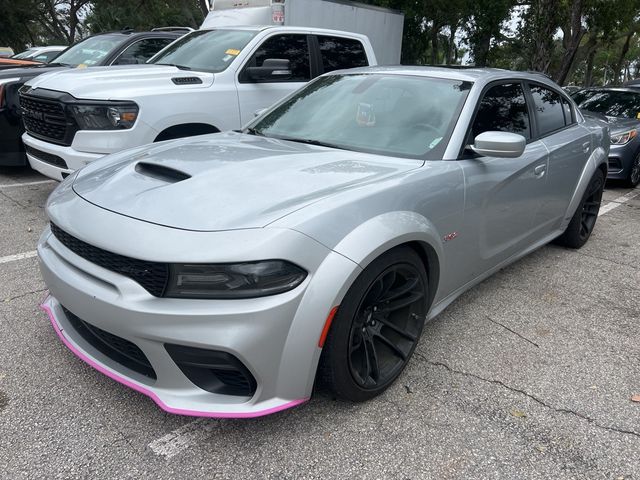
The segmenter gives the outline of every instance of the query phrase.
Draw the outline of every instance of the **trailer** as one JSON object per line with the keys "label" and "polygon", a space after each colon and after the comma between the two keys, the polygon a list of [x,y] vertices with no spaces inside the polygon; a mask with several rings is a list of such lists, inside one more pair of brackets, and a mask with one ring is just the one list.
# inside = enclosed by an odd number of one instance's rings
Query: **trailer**
{"label": "trailer", "polygon": [[404,14],[400,11],[343,0],[212,0],[210,11],[201,28],[211,28],[227,26],[252,25],[278,25],[334,29],[367,35],[372,45],[379,65],[395,65],[400,63],[404,18]]}

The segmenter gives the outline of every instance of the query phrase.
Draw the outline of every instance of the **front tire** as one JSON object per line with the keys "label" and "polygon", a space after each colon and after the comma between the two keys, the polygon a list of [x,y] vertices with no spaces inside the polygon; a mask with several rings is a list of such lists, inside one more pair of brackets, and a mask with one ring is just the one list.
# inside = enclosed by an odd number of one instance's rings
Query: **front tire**
{"label": "front tire", "polygon": [[640,151],[635,158],[631,167],[629,175],[626,181],[626,186],[631,188],[635,188],[640,182]]}
{"label": "front tire", "polygon": [[421,335],[428,308],[428,283],[425,268],[419,255],[407,245],[392,249],[376,259],[363,271],[350,288],[336,314],[321,356],[319,371],[320,381],[338,398],[356,402],[365,401],[378,395],[388,388],[404,369],[413,353]]}
{"label": "front tire", "polygon": [[577,249],[581,248],[588,240],[592,232],[596,222],[601,203],[605,179],[602,171],[598,169],[592,178],[577,209],[564,233],[556,239],[556,243],[570,248]]}

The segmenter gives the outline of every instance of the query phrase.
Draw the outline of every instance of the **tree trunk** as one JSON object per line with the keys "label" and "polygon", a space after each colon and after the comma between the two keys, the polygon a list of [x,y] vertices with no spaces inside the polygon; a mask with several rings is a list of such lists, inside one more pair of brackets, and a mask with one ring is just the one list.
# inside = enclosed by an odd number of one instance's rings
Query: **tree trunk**
{"label": "tree trunk", "polygon": [[475,66],[480,67],[486,67],[487,63],[491,40],[492,37],[490,33],[486,32],[483,32],[479,34],[477,39],[472,48],[474,62]]}
{"label": "tree trunk", "polygon": [[208,0],[198,0],[198,4],[200,9],[201,10],[204,17],[205,17],[205,19],[209,12],[209,5]]}
{"label": "tree trunk", "polygon": [[596,36],[591,36],[588,41],[586,45],[587,56],[587,60],[585,72],[585,76],[583,84],[584,87],[588,87],[592,86],[593,82],[593,75],[594,59],[598,49],[598,41]]}
{"label": "tree trunk", "polygon": [[614,66],[614,75],[615,75],[613,83],[616,84],[620,84],[620,75],[624,60],[629,50],[632,37],[635,35],[635,31],[632,31],[627,34],[621,51],[617,61]]}
{"label": "tree trunk", "polygon": [[438,62],[438,39],[439,33],[441,29],[441,26],[437,25],[434,20],[433,26],[431,30],[431,64],[435,66]]}
{"label": "tree trunk", "polygon": [[557,0],[538,0],[532,3],[529,21],[531,21],[534,30],[530,47],[531,60],[529,66],[532,70],[547,73],[552,56],[553,44],[553,37],[557,27],[556,19],[557,17]]}
{"label": "tree trunk", "polygon": [[561,62],[556,78],[556,82],[560,85],[564,85],[575,59],[579,47],[585,31],[582,25],[583,0],[573,0],[571,5],[570,22],[562,28],[563,32],[563,46],[565,50]]}
{"label": "tree trunk", "polygon": [[455,50],[456,50],[455,37],[457,31],[458,25],[450,25],[450,32],[447,49],[446,58],[446,65],[450,65],[454,62],[454,57],[457,57]]}

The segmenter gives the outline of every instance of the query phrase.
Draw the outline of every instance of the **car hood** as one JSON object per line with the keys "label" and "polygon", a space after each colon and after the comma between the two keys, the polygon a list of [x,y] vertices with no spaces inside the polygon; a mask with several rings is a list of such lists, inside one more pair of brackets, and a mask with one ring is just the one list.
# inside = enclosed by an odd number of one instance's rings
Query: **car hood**
{"label": "car hood", "polygon": [[[213,83],[214,75],[210,73],[181,70],[176,67],[146,64],[142,65],[99,67],[66,70],[35,78],[27,83],[34,89],[41,88],[66,92],[79,99],[98,99],[102,100],[117,99],[127,99],[150,92],[157,92],[165,90],[169,92],[185,89],[199,89],[208,87]],[[178,85],[173,82],[174,78],[183,79],[188,78],[198,83],[182,83]]]}
{"label": "car hood", "polygon": [[624,132],[633,129],[640,129],[640,121],[635,119],[625,118],[608,117],[608,121],[610,126],[610,130],[611,134],[615,134]]}
{"label": "car hood", "polygon": [[80,171],[73,184],[74,191],[85,200],[110,211],[141,220],[174,228],[199,231],[213,231],[263,227],[292,212],[338,192],[394,176],[421,166],[423,161],[372,155],[236,133],[224,133],[167,142],[117,154],[91,164]]}
{"label": "car hood", "polygon": [[42,74],[50,72],[67,70],[70,68],[66,67],[44,66],[36,65],[38,66],[24,67],[16,67],[8,69],[4,69],[0,70],[0,80],[7,78],[19,77],[22,79],[29,79]]}

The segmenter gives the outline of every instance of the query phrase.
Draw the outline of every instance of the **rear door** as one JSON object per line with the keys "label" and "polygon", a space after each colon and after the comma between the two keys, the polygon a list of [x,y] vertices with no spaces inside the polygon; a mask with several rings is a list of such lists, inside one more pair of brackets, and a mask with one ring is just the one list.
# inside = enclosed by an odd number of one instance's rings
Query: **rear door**
{"label": "rear door", "polygon": [[528,86],[531,102],[534,108],[534,117],[537,134],[549,152],[549,167],[547,183],[547,191],[543,198],[543,202],[535,220],[538,224],[545,224],[550,231],[558,228],[565,215],[575,188],[586,163],[591,153],[591,141],[589,132],[577,123],[575,113],[569,101],[557,91],[545,85],[530,82]]}
{"label": "rear door", "polygon": [[[237,78],[237,83],[241,120],[243,125],[253,119],[256,111],[270,106],[290,93],[298,89],[312,78],[312,69],[310,35],[304,34],[283,33],[267,37],[241,68]],[[253,80],[248,75],[246,69],[253,66],[261,67],[266,59],[286,59],[290,61],[291,77],[287,79],[271,79],[264,81]]]}
{"label": "rear door", "polygon": [[467,144],[472,144],[476,135],[486,131],[502,131],[520,134],[528,141],[523,155],[517,158],[502,158],[476,155],[467,151],[459,161],[465,175],[465,234],[460,236],[464,238],[468,257],[460,260],[469,267],[470,280],[490,269],[526,247],[542,236],[539,226],[534,221],[542,202],[542,198],[547,190],[547,178],[548,158],[546,146],[534,136],[531,111],[522,82],[518,80],[501,82],[486,89],[480,102],[468,136]]}

